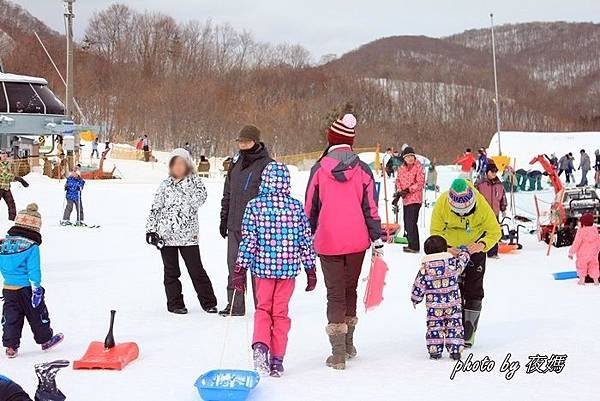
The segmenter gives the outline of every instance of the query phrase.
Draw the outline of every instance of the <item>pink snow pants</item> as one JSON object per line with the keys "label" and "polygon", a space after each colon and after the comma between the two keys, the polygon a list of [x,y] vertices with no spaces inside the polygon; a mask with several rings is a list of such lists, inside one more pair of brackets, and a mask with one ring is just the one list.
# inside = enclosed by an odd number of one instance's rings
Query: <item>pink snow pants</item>
{"label": "pink snow pants", "polygon": [[599,262],[597,257],[587,258],[581,258],[577,257],[576,264],[577,274],[579,278],[586,277],[584,276],[589,275],[592,279],[596,279],[600,278],[600,267]]}
{"label": "pink snow pants", "polygon": [[291,320],[288,316],[289,302],[294,291],[295,285],[295,279],[269,279],[255,278],[255,284],[257,303],[254,319],[254,327],[253,344],[262,343],[269,347],[272,356],[284,358],[286,351],[289,331],[291,326]]}

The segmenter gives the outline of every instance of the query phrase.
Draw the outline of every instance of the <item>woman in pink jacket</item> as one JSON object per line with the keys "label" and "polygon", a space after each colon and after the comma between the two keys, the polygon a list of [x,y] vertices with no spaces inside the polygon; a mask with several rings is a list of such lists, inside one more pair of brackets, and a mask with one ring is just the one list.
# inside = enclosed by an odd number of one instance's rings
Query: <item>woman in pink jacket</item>
{"label": "woman in pink jacket", "polygon": [[357,321],[356,313],[357,305],[357,287],[366,251],[373,245],[373,254],[383,255],[383,244],[381,240],[381,224],[378,212],[378,205],[373,175],[370,169],[351,149],[354,141],[356,120],[352,114],[347,114],[334,122],[328,131],[329,146],[322,157],[312,169],[306,193],[305,211],[309,219],[314,238],[314,247],[319,256],[327,290],[327,312],[328,324],[326,329],[332,348],[332,354],[326,361],[327,366],[337,369],[345,369],[346,358],[353,358],[357,354],[353,342],[353,337]]}
{"label": "woman in pink jacket", "polygon": [[396,208],[400,198],[402,198],[403,208],[403,219],[405,231],[408,241],[408,246],[404,248],[404,252],[413,253],[418,253],[420,250],[420,243],[418,225],[419,214],[423,201],[423,192],[425,184],[425,175],[424,170],[421,164],[416,158],[413,147],[407,147],[402,151],[403,165],[398,169],[396,183],[396,192],[393,203]]}
{"label": "woman in pink jacket", "polygon": [[578,284],[585,285],[586,275],[591,277],[595,285],[599,285],[600,271],[599,260],[598,260],[600,249],[600,235],[597,228],[594,224],[594,216],[590,213],[585,213],[580,219],[581,226],[578,230],[573,243],[569,251],[569,258],[572,260],[575,254],[576,258],[576,267],[579,280]]}

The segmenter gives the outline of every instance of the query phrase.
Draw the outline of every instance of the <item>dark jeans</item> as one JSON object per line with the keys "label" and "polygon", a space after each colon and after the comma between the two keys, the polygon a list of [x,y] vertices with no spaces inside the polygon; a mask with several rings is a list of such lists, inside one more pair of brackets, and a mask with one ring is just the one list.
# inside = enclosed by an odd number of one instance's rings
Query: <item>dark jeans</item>
{"label": "dark jeans", "polygon": [[0,199],[4,199],[6,203],[8,210],[8,219],[13,222],[16,216],[16,207],[14,199],[11,191],[10,189],[8,190],[0,190]]}
{"label": "dark jeans", "polygon": [[17,290],[13,290],[3,289],[4,302],[2,323],[3,325],[3,346],[9,348],[18,349],[20,346],[20,341],[25,318],[26,318],[34,335],[35,342],[38,344],[44,344],[52,338],[53,334],[50,324],[49,314],[45,302],[45,296],[43,296],[40,304],[36,309],[31,305],[32,295],[32,288],[28,286]]}
{"label": "dark jeans", "polygon": [[[239,245],[241,241],[241,231],[228,231],[228,241],[227,257],[228,271],[228,284],[227,288],[228,304],[232,306],[234,312],[244,314],[246,309],[245,302],[245,294],[235,293],[235,301],[233,298],[234,291],[231,286],[231,282],[239,250]],[[257,303],[254,279],[250,279],[252,288],[254,303],[255,307]]]}
{"label": "dark jeans", "polygon": [[164,283],[167,300],[167,306],[169,311],[176,309],[185,307],[181,283],[179,279],[181,274],[179,263],[179,253],[183,258],[199,301],[202,308],[206,310],[216,306],[217,302],[210,279],[202,265],[199,248],[196,244],[195,246],[172,247],[170,246],[162,248],[161,253],[164,265]]}
{"label": "dark jeans", "polygon": [[335,256],[330,256],[320,255],[321,265],[323,271],[327,293],[327,317],[329,323],[346,323],[346,317],[355,317],[357,308],[357,287],[366,251],[357,253]]}
{"label": "dark jeans", "polygon": [[95,154],[97,158],[99,158],[99,154],[98,149],[93,149],[91,153],[91,158],[95,157],[94,156]]}
{"label": "dark jeans", "polygon": [[486,262],[486,254],[482,252],[471,255],[471,259],[472,265],[469,265],[465,270],[465,275],[460,287],[464,309],[474,310],[478,311],[481,310],[481,302],[484,297],[483,281],[485,272]]}
{"label": "dark jeans", "polygon": [[418,223],[419,213],[421,208],[421,204],[411,204],[403,207],[403,218],[405,230],[407,236],[408,244],[408,248],[416,251],[420,251],[420,240],[419,236]]}

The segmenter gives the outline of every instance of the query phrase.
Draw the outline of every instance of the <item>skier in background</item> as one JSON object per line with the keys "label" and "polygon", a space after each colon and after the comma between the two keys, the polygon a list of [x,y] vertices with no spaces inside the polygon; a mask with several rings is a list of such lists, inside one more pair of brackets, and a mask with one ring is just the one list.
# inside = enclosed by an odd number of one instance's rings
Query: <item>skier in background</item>
{"label": "skier in background", "polygon": [[392,159],[393,155],[393,149],[391,148],[387,148],[386,152],[382,158],[381,164],[382,170],[382,175],[384,175],[390,178],[393,176],[393,170],[392,166],[388,166],[389,161]]}
{"label": "skier in background", "polygon": [[91,158],[93,158],[95,153],[97,158],[99,158],[99,154],[98,147],[99,146],[98,137],[97,137],[93,140],[92,145],[92,149]]}
{"label": "skier in background", "polygon": [[79,170],[75,169],[68,177],[64,187],[66,194],[66,204],[62,221],[59,223],[64,226],[68,226],[72,224],[70,221],[70,217],[74,207],[75,207],[77,214],[75,226],[84,225],[84,214],[82,200],[82,192],[85,182],[81,176]]}
{"label": "skier in background", "polygon": [[29,185],[24,179],[13,174],[11,170],[11,166],[8,158],[8,154],[4,151],[0,151],[0,199],[4,199],[8,209],[8,218],[10,221],[14,221],[16,214],[16,205],[11,190],[11,183],[14,181],[18,181],[24,187],[28,187]]}
{"label": "skier in background", "polygon": [[64,337],[62,333],[55,335],[50,325],[50,320],[45,302],[45,291],[41,284],[40,247],[42,240],[40,232],[42,221],[37,204],[33,203],[17,214],[14,226],[8,230],[6,237],[0,243],[0,272],[4,281],[3,294],[4,300],[2,321],[3,331],[2,341],[9,359],[16,358],[19,350],[23,325],[26,317],[33,332],[35,341],[45,351],[50,349],[61,343]]}
{"label": "skier in background", "polygon": [[425,175],[424,170],[421,164],[417,159],[413,148],[408,146],[402,151],[403,165],[398,169],[396,183],[396,193],[392,203],[394,207],[397,207],[399,200],[402,198],[404,226],[406,235],[409,245],[402,250],[407,253],[419,253],[420,249],[420,243],[418,225],[419,214],[423,201],[423,190],[425,186]]}
{"label": "skier in background", "polygon": [[488,159],[486,151],[483,147],[478,150],[477,171],[477,176],[475,180],[477,182],[480,180],[484,179],[486,174],[487,169]]}
{"label": "skier in background", "polygon": [[589,156],[585,151],[584,149],[581,149],[580,154],[580,163],[578,169],[579,170],[581,170],[582,175],[580,183],[576,186],[580,187],[584,187],[588,185],[588,180],[587,175],[591,169],[591,161]]}
{"label": "skier in background", "polygon": [[189,142],[186,142],[183,148],[184,149],[189,153],[193,161],[194,158],[194,154],[193,156],[192,148]]}
{"label": "skier in background", "polygon": [[453,163],[461,166],[461,172],[460,177],[468,180],[472,180],[472,175],[474,167],[476,163],[475,157],[474,157],[470,148],[467,148],[463,155],[457,158]]}
{"label": "skier in background", "polygon": [[[492,209],[498,220],[500,219],[500,214],[504,215],[507,208],[507,200],[503,184],[498,177],[498,169],[494,161],[490,159],[488,162],[486,170],[486,174],[482,180],[480,180],[476,186],[477,190],[482,194]],[[487,252],[487,256],[491,258],[498,258],[498,242]]]}
{"label": "skier in background", "polygon": [[570,152],[569,151],[568,157],[569,163],[567,171],[568,175],[569,174],[570,180],[574,185],[576,181],[574,175],[575,168],[574,165],[574,161],[575,159],[572,153]]}
{"label": "skier in background", "polygon": [[142,141],[142,148],[144,155],[144,160],[145,162],[149,162],[150,160],[150,141],[147,134],[144,134]]}
{"label": "skier in background", "polygon": [[547,155],[546,157],[549,161],[551,165],[554,169],[556,172],[558,169],[558,167],[559,161],[555,153],[552,153],[549,158]]}

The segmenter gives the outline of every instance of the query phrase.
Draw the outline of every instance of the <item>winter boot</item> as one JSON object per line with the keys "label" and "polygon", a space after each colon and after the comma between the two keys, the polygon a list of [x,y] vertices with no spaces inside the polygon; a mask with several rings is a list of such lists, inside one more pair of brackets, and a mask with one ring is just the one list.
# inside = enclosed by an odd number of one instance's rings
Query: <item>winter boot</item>
{"label": "winter boot", "polygon": [[6,355],[8,359],[13,359],[17,357],[18,355],[18,349],[16,348],[12,348],[8,347],[7,349],[6,347]]}
{"label": "winter boot", "polygon": [[55,347],[63,341],[64,337],[65,336],[61,333],[54,335],[50,340],[43,344],[42,345],[42,351],[46,351],[50,350]]}
{"label": "winter boot", "polygon": [[435,354],[430,354],[430,359],[434,360],[438,360],[442,358],[442,354],[440,353],[433,353]]}
{"label": "winter boot", "polygon": [[459,361],[461,358],[461,353],[451,353],[450,356],[451,359],[457,361]]}
{"label": "winter boot", "polygon": [[223,310],[219,311],[219,315],[223,317],[227,317],[231,316],[236,317],[241,317],[245,316],[245,313],[240,311],[236,311],[235,308],[232,312],[232,307],[229,303]]}
{"label": "winter boot", "polygon": [[68,220],[61,220],[60,223],[61,226],[70,226],[73,224]]}
{"label": "winter boot", "polygon": [[[463,311],[463,322],[464,330],[465,348],[470,348],[474,345],[475,337],[481,310],[466,309],[466,307]],[[481,302],[479,300],[479,309],[481,306]]]}
{"label": "winter boot", "polygon": [[35,395],[35,401],[63,401],[67,399],[62,392],[57,388],[55,378],[60,369],[69,366],[69,361],[63,360],[59,360],[57,361],[35,365],[35,371],[39,381],[38,388]]}
{"label": "winter boot", "polygon": [[254,370],[262,376],[269,376],[270,372],[269,363],[269,348],[265,344],[261,343],[255,343],[252,348],[253,348],[253,352]]}
{"label": "winter boot", "polygon": [[346,317],[346,322],[348,330],[346,337],[346,353],[347,359],[351,359],[357,356],[357,351],[354,345],[353,338],[356,327],[358,321],[358,317]]}
{"label": "winter boot", "polygon": [[273,377],[277,377],[277,378],[282,376],[284,371],[283,362],[283,357],[271,357],[270,370],[270,376]]}
{"label": "winter boot", "polygon": [[346,366],[346,336],[348,332],[348,326],[344,323],[332,323],[326,326],[326,332],[329,338],[332,348],[332,355],[327,358],[326,363],[327,366],[337,370],[344,370]]}

